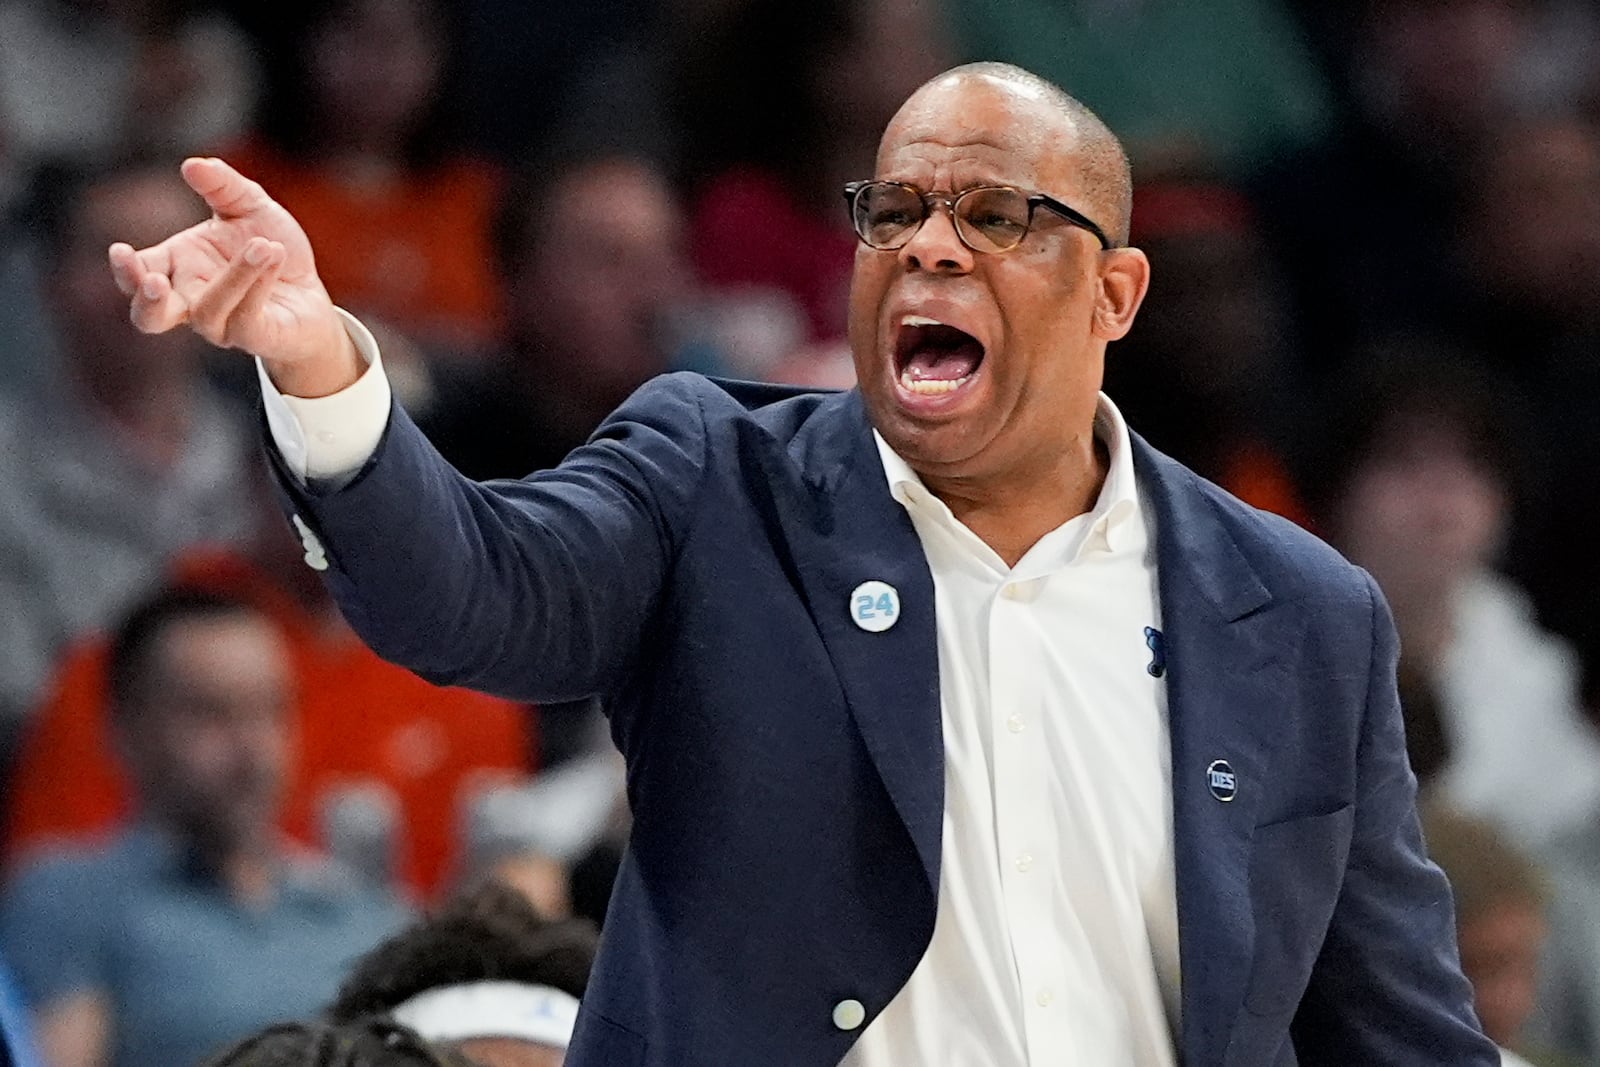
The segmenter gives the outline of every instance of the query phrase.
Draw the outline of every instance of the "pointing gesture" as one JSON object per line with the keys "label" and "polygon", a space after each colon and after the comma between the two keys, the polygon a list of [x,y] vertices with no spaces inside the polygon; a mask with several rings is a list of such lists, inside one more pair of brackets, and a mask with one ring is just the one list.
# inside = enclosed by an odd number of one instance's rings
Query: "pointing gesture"
{"label": "pointing gesture", "polygon": [[119,241],[108,249],[112,273],[121,291],[131,299],[130,319],[142,332],[159,333],[186,324],[214,345],[241,349],[262,359],[280,390],[299,396],[323,396],[353,383],[364,368],[316,271],[311,247],[299,223],[256,184],[219,159],[189,158],[181,167],[183,179],[213,209],[212,217],[141,251]]}

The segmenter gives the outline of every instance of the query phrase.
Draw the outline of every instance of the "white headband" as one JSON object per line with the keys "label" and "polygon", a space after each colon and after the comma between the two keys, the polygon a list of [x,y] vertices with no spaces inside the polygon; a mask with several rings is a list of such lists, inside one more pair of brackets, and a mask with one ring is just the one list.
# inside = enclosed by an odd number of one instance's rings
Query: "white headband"
{"label": "white headband", "polygon": [[436,988],[422,992],[394,1008],[391,1016],[429,1041],[456,1041],[493,1037],[519,1039],[565,1050],[571,1041],[580,1002],[567,993],[550,987],[507,981],[488,981]]}

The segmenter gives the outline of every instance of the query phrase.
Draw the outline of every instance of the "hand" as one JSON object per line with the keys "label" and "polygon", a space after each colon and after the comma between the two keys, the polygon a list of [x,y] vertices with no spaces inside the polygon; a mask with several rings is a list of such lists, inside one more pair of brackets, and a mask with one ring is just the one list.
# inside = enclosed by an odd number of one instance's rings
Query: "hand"
{"label": "hand", "polygon": [[351,385],[365,368],[316,272],[311,246],[299,224],[259,186],[219,159],[189,158],[181,166],[184,181],[212,208],[213,217],[142,251],[120,242],[110,246],[109,257],[116,284],[131,300],[130,318],[137,329],[159,334],[185,323],[215,346],[241,349],[261,358],[281,391],[300,396],[323,396]]}

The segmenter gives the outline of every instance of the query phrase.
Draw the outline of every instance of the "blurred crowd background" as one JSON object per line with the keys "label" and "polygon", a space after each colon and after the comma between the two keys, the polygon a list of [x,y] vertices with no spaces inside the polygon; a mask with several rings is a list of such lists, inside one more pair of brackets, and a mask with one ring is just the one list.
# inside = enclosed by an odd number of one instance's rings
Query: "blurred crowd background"
{"label": "blurred crowd background", "polygon": [[1008,59],[1052,79],[1096,109],[1127,142],[1137,178],[1132,240],[1151,255],[1154,283],[1131,336],[1111,349],[1106,390],[1139,433],[1245,499],[1307,525],[1377,576],[1403,638],[1401,694],[1435,854],[1457,885],[1462,952],[1490,1035],[1539,1064],[1600,1064],[1600,293],[1600,10],[1589,0],[815,0],[0,0],[0,852],[0,1017],[28,1018],[49,1067],[180,1067],[268,1023],[322,1011],[351,964],[417,911],[490,879],[517,889],[544,918],[601,921],[628,820],[621,773],[594,706],[528,708],[427,684],[367,653],[343,625],[277,508],[261,461],[254,367],[187,334],[138,336],[105,266],[110,241],[150,244],[202,217],[176,170],[186,153],[219,154],[259,181],[305,225],[332,296],[375,330],[398,395],[445,454],[470,476],[511,478],[556,462],[640,382],[669,368],[842,388],[852,383],[843,312],[854,247],[840,186],[870,174],[881,126],[913,87],[960,60]]}

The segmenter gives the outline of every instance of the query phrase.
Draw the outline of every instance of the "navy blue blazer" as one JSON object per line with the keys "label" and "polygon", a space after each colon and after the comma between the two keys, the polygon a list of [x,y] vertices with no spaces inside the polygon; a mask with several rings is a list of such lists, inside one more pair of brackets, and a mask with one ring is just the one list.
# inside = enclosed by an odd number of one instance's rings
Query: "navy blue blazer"
{"label": "navy blue blazer", "polygon": [[[859,395],[722,383],[683,373],[648,383],[558,468],[518,481],[474,483],[455,473],[397,407],[375,456],[345,488],[303,488],[278,465],[280,486],[349,622],[378,653],[432,680],[536,702],[602,696],[626,764],[634,826],[568,1063],[574,1067],[818,1067],[837,1064],[857,1036],[833,1025],[833,1006],[854,998],[872,1021],[904,984],[929,944],[937,903],[944,780],[932,577],[910,519],[890,494]],[[1182,991],[1181,1058],[1189,1067],[1337,1064],[1492,1066],[1499,1056],[1480,1034],[1457,962],[1449,887],[1422,851],[1395,687],[1396,635],[1372,580],[1293,524],[1250,509],[1135,438],[1135,470],[1155,509],[1170,718]],[[868,633],[851,622],[849,594],[870,578],[899,590],[902,616],[890,630]],[[1221,758],[1235,771],[1236,795],[1226,803],[1213,796],[1206,769]]]}

